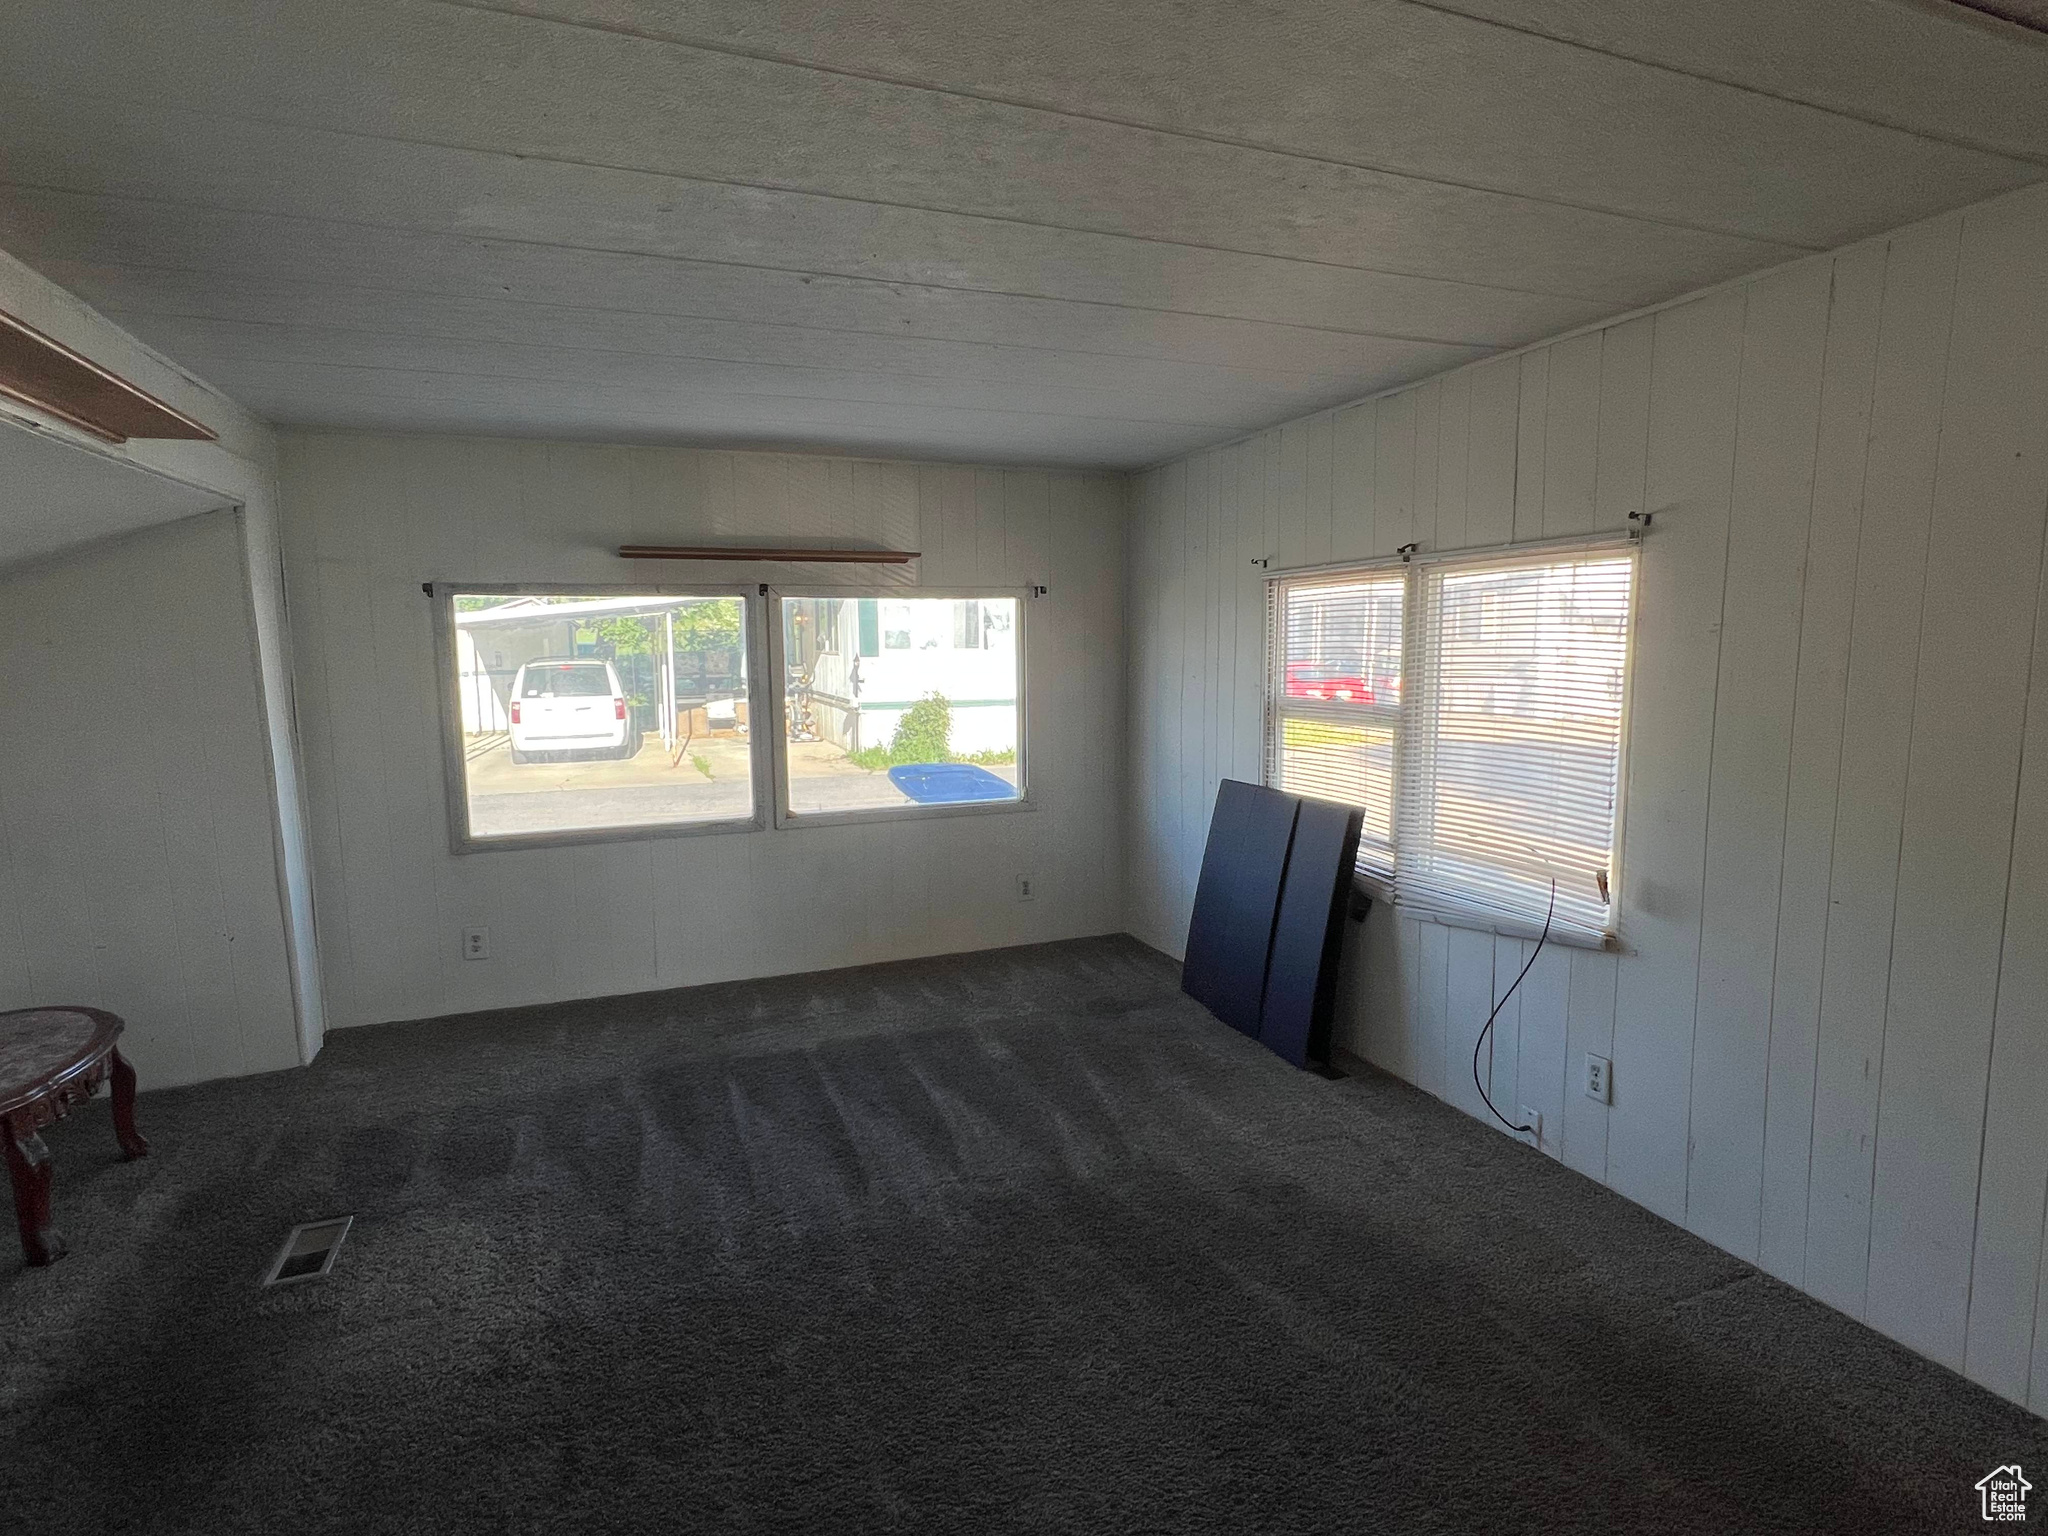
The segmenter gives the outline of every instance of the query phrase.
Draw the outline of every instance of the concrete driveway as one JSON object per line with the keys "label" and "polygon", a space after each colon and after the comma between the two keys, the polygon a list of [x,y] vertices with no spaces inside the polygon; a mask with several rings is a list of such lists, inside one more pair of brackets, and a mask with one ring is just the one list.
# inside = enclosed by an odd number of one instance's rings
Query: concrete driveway
{"label": "concrete driveway", "polygon": [[[472,832],[480,837],[745,818],[753,814],[751,738],[737,736],[695,737],[675,762],[656,736],[648,736],[632,760],[580,758],[513,765],[504,739],[475,752],[466,765]],[[840,748],[821,741],[788,744],[793,806],[799,813],[892,807],[912,804],[885,776],[849,763]],[[989,770],[1014,784],[1014,764]]]}

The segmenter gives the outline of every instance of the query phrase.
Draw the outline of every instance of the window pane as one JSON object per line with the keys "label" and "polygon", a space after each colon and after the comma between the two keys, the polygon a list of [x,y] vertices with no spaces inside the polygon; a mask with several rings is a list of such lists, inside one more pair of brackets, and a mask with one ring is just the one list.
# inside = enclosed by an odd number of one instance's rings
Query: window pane
{"label": "window pane", "polygon": [[[1021,795],[1018,771],[1020,733],[1017,601],[1008,598],[880,600],[878,654],[855,642],[827,649],[816,641],[816,614],[824,605],[814,598],[782,598],[788,804],[794,814],[1013,800]],[[859,626],[868,605],[842,605],[838,623]]]}
{"label": "window pane", "polygon": [[1415,810],[1413,834],[1402,843],[1403,882],[1426,899],[1451,901],[1540,922],[1555,879],[1557,925],[1598,934],[1608,928],[1633,558],[1581,556],[1570,560],[1431,572],[1425,583],[1426,624],[1405,799]]}
{"label": "window pane", "polygon": [[883,644],[886,649],[907,650],[912,646],[911,632],[912,606],[905,602],[888,602],[880,604],[883,631]]}
{"label": "window pane", "polygon": [[1402,690],[1402,577],[1312,585],[1290,585],[1285,592],[1285,694],[1289,698],[1398,706]]}
{"label": "window pane", "polygon": [[1404,573],[1381,573],[1280,582],[1271,591],[1274,655],[1272,734],[1268,746],[1267,782],[1290,793],[1360,807],[1364,813],[1358,860],[1362,867],[1384,875],[1393,868],[1397,726],[1402,697]]}
{"label": "window pane", "polygon": [[1369,864],[1384,862],[1371,857],[1371,851],[1392,849],[1395,770],[1395,731],[1390,725],[1319,718],[1282,717],[1281,722],[1277,787],[1291,794],[1359,806],[1365,811],[1361,836]]}
{"label": "window pane", "polygon": [[454,634],[464,780],[471,836],[480,839],[747,819],[753,814],[743,603],[737,596],[455,595]]}

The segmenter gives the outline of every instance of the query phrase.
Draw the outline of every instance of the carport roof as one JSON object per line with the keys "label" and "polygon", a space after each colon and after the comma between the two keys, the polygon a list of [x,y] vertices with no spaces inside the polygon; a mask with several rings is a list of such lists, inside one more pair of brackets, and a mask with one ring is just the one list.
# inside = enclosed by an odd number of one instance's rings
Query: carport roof
{"label": "carport roof", "polygon": [[513,624],[533,621],[658,612],[679,607],[693,602],[718,600],[714,598],[671,595],[649,595],[552,602],[533,597],[519,597],[492,608],[456,612],[456,624],[464,628]]}

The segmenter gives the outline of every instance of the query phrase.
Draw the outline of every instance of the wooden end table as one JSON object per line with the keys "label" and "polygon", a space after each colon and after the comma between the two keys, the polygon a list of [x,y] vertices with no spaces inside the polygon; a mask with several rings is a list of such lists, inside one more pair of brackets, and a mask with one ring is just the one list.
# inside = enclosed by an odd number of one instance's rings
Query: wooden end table
{"label": "wooden end table", "polygon": [[126,1158],[146,1156],[149,1146],[135,1126],[136,1073],[114,1044],[125,1025],[115,1014],[87,1007],[54,1007],[0,1013],[0,1141],[11,1176],[20,1236],[27,1264],[45,1266],[64,1254],[64,1241],[51,1224],[52,1162],[38,1131],[90,1097],[110,1074],[116,1138]]}

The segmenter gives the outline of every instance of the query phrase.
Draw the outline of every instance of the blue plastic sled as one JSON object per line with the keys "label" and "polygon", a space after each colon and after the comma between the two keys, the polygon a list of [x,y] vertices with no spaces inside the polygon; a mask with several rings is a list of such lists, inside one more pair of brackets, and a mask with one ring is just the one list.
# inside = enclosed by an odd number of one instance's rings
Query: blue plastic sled
{"label": "blue plastic sled", "polygon": [[889,780],[916,804],[959,803],[1017,799],[1018,792],[1015,786],[984,768],[973,764],[938,763],[901,765],[888,769]]}

